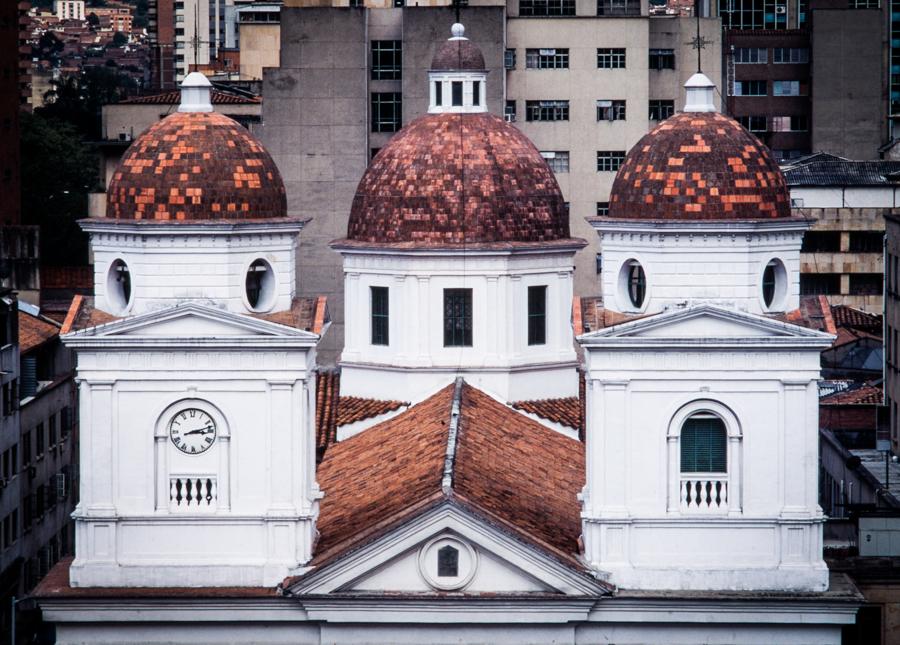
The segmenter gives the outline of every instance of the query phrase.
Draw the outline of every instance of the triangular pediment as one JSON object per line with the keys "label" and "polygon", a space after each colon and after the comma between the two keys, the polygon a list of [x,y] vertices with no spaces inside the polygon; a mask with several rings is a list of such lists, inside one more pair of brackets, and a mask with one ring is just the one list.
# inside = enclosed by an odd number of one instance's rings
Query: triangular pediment
{"label": "triangular pediment", "polygon": [[67,335],[67,340],[142,339],[190,338],[199,339],[274,339],[278,338],[313,341],[319,338],[316,334],[250,316],[227,311],[216,307],[194,303],[185,303],[77,331]]}
{"label": "triangular pediment", "polygon": [[768,340],[768,341],[830,343],[833,336],[822,332],[782,322],[768,317],[706,304],[702,304],[665,312],[606,328],[583,335],[579,340],[586,345],[616,340],[627,344],[631,339],[636,343],[670,340],[676,343],[683,341],[695,341],[710,344],[721,342]]}
{"label": "triangular pediment", "polygon": [[514,595],[531,594],[555,594],[580,597],[605,595],[610,588],[587,572],[586,567],[568,566],[551,556],[527,545],[454,504],[446,503],[408,522],[369,544],[342,557],[328,558],[323,566],[314,568],[289,586],[291,594],[410,594],[445,593]]}

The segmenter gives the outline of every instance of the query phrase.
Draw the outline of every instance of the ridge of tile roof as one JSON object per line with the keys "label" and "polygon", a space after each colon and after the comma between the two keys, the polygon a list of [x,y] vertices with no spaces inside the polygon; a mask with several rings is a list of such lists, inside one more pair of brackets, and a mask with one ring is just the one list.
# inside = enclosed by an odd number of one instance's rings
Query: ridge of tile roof
{"label": "ridge of tile roof", "polygon": [[[325,496],[320,504],[319,531],[313,562],[318,567],[371,541],[423,511],[448,500],[464,506],[571,567],[583,569],[578,559],[581,524],[577,495],[584,483],[584,444],[567,437],[511,409],[476,388],[464,383],[449,385],[405,411],[353,437],[329,447],[316,475]],[[450,441],[454,417],[454,399],[458,407],[458,431],[455,441]]]}
{"label": "ridge of tile roof", "polygon": [[820,399],[820,405],[882,405],[884,400],[882,387],[872,384],[863,384],[858,387],[853,387],[830,394]]}
{"label": "ridge of tile roof", "polygon": [[51,320],[39,315],[35,316],[20,309],[18,313],[18,341],[20,354],[24,354],[41,346],[59,336],[60,332],[60,326]]}

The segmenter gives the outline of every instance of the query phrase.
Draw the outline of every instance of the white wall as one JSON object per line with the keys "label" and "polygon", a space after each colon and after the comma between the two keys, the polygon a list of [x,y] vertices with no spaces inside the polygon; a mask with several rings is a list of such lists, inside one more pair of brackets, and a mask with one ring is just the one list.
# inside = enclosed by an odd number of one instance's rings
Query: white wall
{"label": "white wall", "polygon": [[856,207],[895,208],[900,204],[900,189],[892,187],[845,187],[836,186],[832,187],[794,187],[790,189],[791,198],[797,208],[833,208]]}
{"label": "white wall", "polygon": [[[344,255],[346,341],[342,357],[342,395],[350,395],[418,401],[461,374],[473,385],[486,389],[506,401],[577,395],[576,357],[572,340],[571,313],[573,290],[573,250],[519,254],[497,252],[395,253],[359,252],[340,249]],[[452,288],[472,288],[473,322],[472,347],[443,347],[443,291]],[[528,346],[527,325],[528,286],[547,286],[546,344]],[[372,285],[390,288],[389,346],[371,345],[371,289]]]}

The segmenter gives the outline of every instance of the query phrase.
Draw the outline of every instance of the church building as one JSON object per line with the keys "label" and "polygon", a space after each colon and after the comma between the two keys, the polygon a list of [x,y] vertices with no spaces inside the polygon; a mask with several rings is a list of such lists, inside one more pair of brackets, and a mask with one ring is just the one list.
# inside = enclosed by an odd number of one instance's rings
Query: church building
{"label": "church building", "polygon": [[862,598],[844,575],[829,572],[822,558],[823,513],[817,504],[819,354],[833,342],[820,301],[799,296],[799,252],[808,221],[791,216],[785,179],[766,148],[739,124],[714,110],[714,84],[700,72],[688,81],[685,110],[652,129],[629,153],[615,180],[608,216],[591,220],[603,244],[602,299],[573,294],[573,257],[586,241],[571,236],[563,196],[548,164],[524,134],[486,110],[488,76],[481,53],[456,23],[448,40],[436,44],[428,80],[430,112],[406,125],[374,158],[357,188],[346,236],[330,244],[343,258],[347,333],[339,376],[316,367],[316,345],[330,326],[326,299],[297,297],[296,253],[305,220],[288,216],[282,178],[262,144],[236,123],[211,111],[208,80],[196,73],[184,79],[181,108],[136,138],[113,176],[106,218],[83,220],[95,257],[95,294],[72,302],[62,340],[77,353],[82,437],[76,556],[56,566],[34,594],[59,643],[469,643],[838,645]]}

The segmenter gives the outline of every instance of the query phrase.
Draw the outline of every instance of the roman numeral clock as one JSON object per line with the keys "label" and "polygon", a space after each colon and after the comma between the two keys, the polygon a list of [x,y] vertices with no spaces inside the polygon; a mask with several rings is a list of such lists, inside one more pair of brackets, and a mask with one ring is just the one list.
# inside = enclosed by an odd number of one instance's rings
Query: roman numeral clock
{"label": "roman numeral clock", "polygon": [[175,414],[169,423],[169,435],[172,442],[180,451],[186,454],[200,454],[205,452],[212,446],[216,439],[217,429],[215,421],[205,411],[195,408],[187,408]]}

